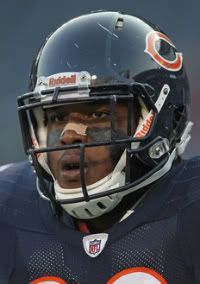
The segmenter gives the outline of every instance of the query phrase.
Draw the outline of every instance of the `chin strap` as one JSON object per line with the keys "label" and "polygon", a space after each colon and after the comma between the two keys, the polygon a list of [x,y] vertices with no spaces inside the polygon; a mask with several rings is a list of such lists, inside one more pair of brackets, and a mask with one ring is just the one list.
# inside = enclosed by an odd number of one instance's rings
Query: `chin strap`
{"label": "chin strap", "polygon": [[136,201],[132,207],[128,210],[127,211],[122,217],[119,221],[119,223],[126,219],[127,218],[132,214],[136,211],[135,210],[139,204],[143,201],[148,193],[148,191],[144,192],[146,193],[142,193],[144,194]]}

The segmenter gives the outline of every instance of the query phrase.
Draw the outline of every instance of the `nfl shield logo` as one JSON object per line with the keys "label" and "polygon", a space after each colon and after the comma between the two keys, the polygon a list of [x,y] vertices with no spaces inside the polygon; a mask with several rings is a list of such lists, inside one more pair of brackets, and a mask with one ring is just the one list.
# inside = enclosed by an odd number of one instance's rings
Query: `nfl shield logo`
{"label": "nfl shield logo", "polygon": [[83,245],[84,249],[88,256],[92,257],[93,258],[97,257],[104,249],[107,241],[108,239],[108,234],[106,233],[101,233],[97,234],[89,235],[83,237]]}
{"label": "nfl shield logo", "polygon": [[90,241],[89,246],[89,252],[90,254],[94,254],[94,255],[98,253],[100,251],[101,241],[102,240],[99,240],[95,239],[94,241]]}

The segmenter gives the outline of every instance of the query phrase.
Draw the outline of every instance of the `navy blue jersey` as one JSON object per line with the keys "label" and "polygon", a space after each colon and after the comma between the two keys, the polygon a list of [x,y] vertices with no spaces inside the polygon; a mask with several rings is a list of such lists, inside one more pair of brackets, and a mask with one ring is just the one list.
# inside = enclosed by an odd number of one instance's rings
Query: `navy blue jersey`
{"label": "navy blue jersey", "polygon": [[143,284],[167,284],[200,283],[200,176],[200,159],[194,159],[189,161],[184,161],[175,167],[156,185],[150,190],[146,197],[130,216],[102,234],[96,234],[92,235],[80,232],[75,229],[72,218],[66,214],[62,219],[56,218],[49,202],[40,197],[36,189],[36,177],[31,168],[26,162],[12,165],[6,169],[0,172],[0,284],[47,283],[90,284]]}

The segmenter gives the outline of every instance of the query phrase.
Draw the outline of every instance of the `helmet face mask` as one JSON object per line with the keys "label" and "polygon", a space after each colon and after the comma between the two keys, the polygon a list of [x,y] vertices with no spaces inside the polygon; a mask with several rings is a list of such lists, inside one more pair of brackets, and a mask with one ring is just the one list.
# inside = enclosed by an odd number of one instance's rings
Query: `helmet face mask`
{"label": "helmet face mask", "polygon": [[[45,110],[47,121],[47,147],[56,147],[67,145],[72,145],[79,144],[78,148],[61,151],[48,152],[48,163],[53,175],[62,188],[73,188],[80,187],[80,144],[89,146],[84,149],[84,175],[86,185],[91,185],[112,172],[121,155],[125,149],[126,143],[117,144],[112,142],[127,140],[131,137],[127,135],[127,103],[116,102],[115,111],[115,125],[111,127],[110,103],[109,100],[98,101],[98,103],[90,102],[65,105],[55,108],[50,108]],[[96,142],[99,146],[94,146]]]}
{"label": "helmet face mask", "polygon": [[[189,102],[189,90],[187,78],[182,61],[182,55],[176,49],[169,38],[156,27],[142,19],[114,12],[101,12],[77,18],[65,24],[49,37],[39,53],[33,65],[31,76],[30,87],[31,92],[18,98],[20,124],[24,140],[25,151],[31,158],[39,179],[39,190],[55,204],[60,204],[68,213],[77,218],[83,219],[94,218],[112,210],[122,199],[125,195],[151,183],[162,176],[171,168],[173,161],[177,156],[177,148],[186,127],[187,131],[183,139],[187,140],[190,127],[187,128],[187,110]],[[43,180],[47,179],[54,184],[54,192],[50,191]]]}

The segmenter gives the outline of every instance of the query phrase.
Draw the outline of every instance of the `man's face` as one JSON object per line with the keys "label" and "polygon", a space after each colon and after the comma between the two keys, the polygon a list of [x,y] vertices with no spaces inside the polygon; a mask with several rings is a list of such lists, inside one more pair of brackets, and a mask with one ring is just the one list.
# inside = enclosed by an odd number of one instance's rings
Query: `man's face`
{"label": "man's face", "polygon": [[[98,103],[85,103],[71,104],[53,108],[46,109],[46,117],[48,134],[47,139],[47,146],[58,146],[83,143],[101,142],[110,141],[112,136],[113,139],[122,139],[127,138],[127,126],[128,108],[127,103],[118,103],[115,110],[115,130],[111,132],[111,124],[110,105],[106,102]],[[124,149],[125,149],[125,145],[111,145],[107,146],[86,147],[85,150],[84,167],[85,181],[86,185],[90,185],[100,180],[112,172]],[[81,186],[80,171],[80,148],[72,149],[50,152],[48,155],[48,162],[52,173],[60,186],[64,188],[76,188]],[[132,133],[134,133],[136,126],[135,120],[132,116]]]}

